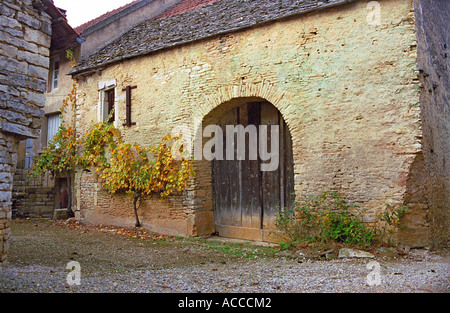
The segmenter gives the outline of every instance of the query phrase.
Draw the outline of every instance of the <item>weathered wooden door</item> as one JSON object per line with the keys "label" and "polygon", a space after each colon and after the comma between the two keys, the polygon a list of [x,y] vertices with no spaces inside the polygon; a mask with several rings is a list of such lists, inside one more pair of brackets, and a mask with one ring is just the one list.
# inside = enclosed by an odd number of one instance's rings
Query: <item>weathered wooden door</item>
{"label": "weathered wooden door", "polygon": [[[292,207],[294,200],[294,184],[292,142],[289,131],[279,111],[271,104],[267,102],[258,102],[245,104],[233,109],[224,116],[219,123],[223,131],[224,157],[229,149],[234,149],[234,160],[212,160],[212,167],[215,227],[219,236],[251,240],[272,241],[270,234],[275,228],[275,218],[279,207]],[[245,127],[249,125],[256,125],[258,144],[251,144],[251,139],[255,140],[255,136],[251,137],[250,133],[246,134],[245,147],[245,160],[238,160],[237,153],[237,145],[231,146],[227,144],[227,125],[241,125]],[[266,137],[268,150],[272,153],[272,157],[278,157],[278,166],[272,171],[261,171],[261,165],[270,162],[261,160],[261,139]],[[279,134],[274,137],[278,142],[278,151],[271,151],[272,146],[277,146],[272,142],[271,125],[279,125]],[[266,125],[267,136],[260,136],[264,129],[259,125]],[[257,159],[254,158],[255,153],[251,149],[258,149]]]}

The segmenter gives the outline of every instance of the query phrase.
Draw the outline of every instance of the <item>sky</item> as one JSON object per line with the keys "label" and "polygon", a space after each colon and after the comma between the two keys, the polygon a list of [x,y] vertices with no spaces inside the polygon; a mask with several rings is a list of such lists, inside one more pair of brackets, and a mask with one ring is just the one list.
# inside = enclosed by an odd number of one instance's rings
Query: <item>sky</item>
{"label": "sky", "polygon": [[120,7],[124,5],[133,1],[134,0],[53,0],[54,4],[58,7],[67,10],[67,16],[69,24],[74,28],[103,14],[107,12]]}

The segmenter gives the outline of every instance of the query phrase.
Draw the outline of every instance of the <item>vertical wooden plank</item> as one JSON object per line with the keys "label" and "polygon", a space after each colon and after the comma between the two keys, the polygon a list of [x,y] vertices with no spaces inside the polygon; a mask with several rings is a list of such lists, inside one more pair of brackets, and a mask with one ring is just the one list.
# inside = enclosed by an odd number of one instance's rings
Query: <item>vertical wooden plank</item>
{"label": "vertical wooden plank", "polygon": [[[216,225],[224,225],[226,220],[226,213],[228,188],[228,184],[226,182],[226,172],[224,169],[226,163],[222,160],[217,160],[217,159],[212,162],[214,176],[213,178],[214,194],[214,198],[213,202],[214,208],[214,216]],[[225,128],[221,119],[217,125],[223,129]],[[224,141],[223,142],[223,147],[225,147]],[[225,140],[225,136],[223,136],[223,140]]]}
{"label": "vertical wooden plank", "polygon": [[214,216],[214,222],[216,226],[220,223],[220,218],[218,208],[218,197],[220,193],[220,189],[218,183],[218,178],[219,172],[220,170],[218,165],[217,160],[212,160],[211,163],[212,186],[212,197]]}
{"label": "vertical wooden plank", "polygon": [[[262,229],[274,229],[275,218],[277,210],[280,205],[280,172],[279,167],[275,171],[267,172],[269,171],[262,172],[262,196],[263,210],[262,214],[263,222]],[[263,103],[261,106],[261,125],[268,125],[268,148],[270,152],[272,144],[271,139],[271,125],[279,125],[279,112],[271,103]],[[275,139],[279,141],[279,138]]]}
{"label": "vertical wooden plank", "polygon": [[[240,194],[239,185],[239,162],[235,160],[225,160],[217,160],[214,162],[215,170],[215,191],[216,195],[215,204],[215,208],[218,224],[222,225],[241,226]],[[237,121],[237,109],[234,109],[229,112],[220,120],[219,125],[223,131],[224,157],[227,151],[226,142],[226,137],[227,133],[226,128],[227,125],[236,125]]]}
{"label": "vertical wooden plank", "polygon": [[[257,149],[258,145],[258,142],[254,143],[254,147],[250,147],[250,138],[247,136],[246,143],[246,157],[245,161],[241,161],[242,188],[241,192],[242,226],[250,228],[261,228],[261,222],[260,179],[259,170],[259,160],[250,160],[249,153],[250,155],[250,148]],[[245,127],[249,125],[255,125],[258,129],[260,116],[260,103],[249,103],[241,107],[241,118],[240,123]]]}
{"label": "vertical wooden plank", "polygon": [[[241,181],[242,177],[241,172],[241,162],[237,158],[237,134],[234,134],[234,159],[226,162],[228,162],[228,168],[230,188],[231,204],[230,208],[231,212],[231,224],[234,226],[242,226],[241,199]],[[239,107],[232,110],[231,121],[227,124],[236,126],[239,122]],[[226,147],[229,149],[231,147]]]}

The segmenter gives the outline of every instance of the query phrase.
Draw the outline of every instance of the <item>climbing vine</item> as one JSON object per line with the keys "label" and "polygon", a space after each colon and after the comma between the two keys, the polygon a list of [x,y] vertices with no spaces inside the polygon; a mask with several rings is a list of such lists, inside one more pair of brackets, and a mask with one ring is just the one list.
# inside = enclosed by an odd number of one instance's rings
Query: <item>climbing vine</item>
{"label": "climbing vine", "polygon": [[[77,167],[80,163],[80,159],[77,155],[77,149],[79,145],[79,141],[76,137],[75,124],[75,113],[77,102],[77,90],[78,86],[77,81],[73,79],[72,90],[63,101],[63,105],[60,109],[61,123],[57,132],[39,157],[33,159],[33,166],[30,175],[32,177],[43,176],[49,171],[53,177],[64,175],[66,176],[69,191],[68,198],[69,207],[67,208],[69,215],[73,216],[73,212],[71,208],[72,196],[70,191],[72,186],[71,175],[71,171]],[[71,111],[68,120],[63,119],[63,115],[68,113],[67,110]]]}
{"label": "climbing vine", "polygon": [[[163,199],[174,193],[185,189],[188,179],[194,175],[192,160],[185,158],[179,160],[172,155],[172,146],[176,147],[180,155],[184,155],[183,145],[179,145],[179,137],[165,136],[158,145],[147,148],[134,143],[124,142],[120,130],[114,127],[113,123],[96,123],[84,134],[77,136],[75,125],[75,113],[77,105],[77,83],[74,79],[72,89],[64,101],[61,110],[61,117],[71,111],[68,121],[63,119],[58,131],[39,157],[34,159],[34,165],[30,174],[32,177],[43,176],[49,171],[54,177],[66,173],[68,181],[68,189],[71,190],[71,171],[78,167],[85,168],[93,168],[100,183],[110,194],[125,193],[132,199],[137,228],[141,225],[137,212],[137,203],[143,196],[156,193]],[[68,50],[67,57],[75,65],[73,52]],[[69,203],[71,203],[71,192],[69,192]]]}
{"label": "climbing vine", "polygon": [[[93,125],[85,135],[83,143],[84,151],[82,161],[85,165],[94,166],[102,185],[110,194],[123,193],[127,194],[133,203],[133,208],[136,220],[136,228],[141,225],[137,212],[137,203],[143,196],[157,193],[162,199],[176,192],[184,190],[188,179],[195,174],[193,170],[192,160],[184,159],[177,161],[172,154],[171,147],[180,138],[168,136],[163,137],[159,145],[148,148],[132,143],[128,143],[123,141],[119,130],[110,123],[100,123]],[[180,153],[184,152],[180,146]]]}

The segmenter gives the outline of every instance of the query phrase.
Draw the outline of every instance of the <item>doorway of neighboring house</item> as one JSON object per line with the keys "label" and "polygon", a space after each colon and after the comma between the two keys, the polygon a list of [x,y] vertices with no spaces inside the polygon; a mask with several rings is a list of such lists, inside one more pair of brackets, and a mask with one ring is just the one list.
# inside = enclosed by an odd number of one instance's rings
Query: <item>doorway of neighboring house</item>
{"label": "doorway of neighboring house", "polygon": [[70,199],[69,192],[70,192],[68,183],[67,178],[61,177],[57,179],[55,186],[56,194],[56,199],[54,214],[53,219],[66,219],[73,216],[70,207]]}
{"label": "doorway of neighboring house", "polygon": [[[245,103],[232,109],[222,117],[218,124],[223,130],[224,155],[228,154],[226,149],[234,149],[236,154],[236,145],[230,148],[226,143],[227,129],[226,125],[241,125],[245,127],[249,125],[255,125],[257,130],[258,150],[261,146],[261,130],[260,125],[267,125],[266,147],[270,150],[272,146],[271,140],[278,140],[278,152],[279,162],[275,170],[269,171],[262,171],[260,166],[264,163],[259,152],[257,160],[250,158],[250,148],[255,148],[254,144],[250,147],[250,134],[246,134],[245,160],[212,160],[212,177],[213,199],[215,229],[219,236],[261,241],[274,241],[271,235],[275,229],[275,218],[279,208],[292,207],[294,202],[294,181],[292,139],[286,123],[277,108],[270,103],[264,102],[257,102]],[[279,134],[271,137],[271,125],[279,125]]]}
{"label": "doorway of neighboring house", "polygon": [[67,180],[65,179],[60,179],[60,194],[59,209],[63,209],[67,210],[69,206],[69,198],[67,186]]}

